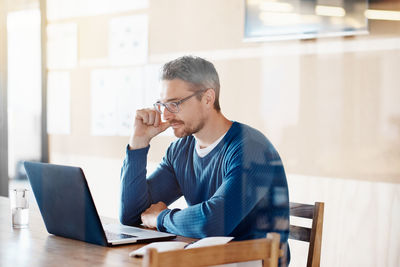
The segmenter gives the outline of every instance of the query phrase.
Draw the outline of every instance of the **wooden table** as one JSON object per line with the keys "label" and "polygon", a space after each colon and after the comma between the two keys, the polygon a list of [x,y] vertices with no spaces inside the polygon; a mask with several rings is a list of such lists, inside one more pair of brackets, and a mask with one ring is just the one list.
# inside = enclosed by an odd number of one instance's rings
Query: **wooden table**
{"label": "wooden table", "polygon": [[[142,266],[142,260],[138,258],[133,258],[128,256],[129,252],[143,246],[143,244],[129,245],[125,245],[114,247],[104,247],[48,234],[38,208],[36,205],[31,205],[29,212],[29,227],[26,229],[13,229],[11,223],[11,213],[9,205],[9,199],[4,197],[0,197],[0,267],[10,267],[27,266],[31,267],[38,266],[66,266],[70,267],[81,266]],[[194,240],[189,238],[179,237],[176,239],[180,241],[190,242]],[[108,222],[111,220],[104,219]]]}

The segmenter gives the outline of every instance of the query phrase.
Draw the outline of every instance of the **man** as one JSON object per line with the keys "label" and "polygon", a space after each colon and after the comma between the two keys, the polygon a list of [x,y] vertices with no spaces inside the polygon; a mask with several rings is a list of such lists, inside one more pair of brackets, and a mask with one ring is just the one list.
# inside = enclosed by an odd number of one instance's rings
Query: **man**
{"label": "man", "polygon": [[[287,182],[281,159],[273,146],[262,133],[244,124],[228,120],[221,112],[219,102],[219,94],[220,88],[218,75],[212,63],[198,57],[185,56],[167,63],[163,66],[161,99],[154,105],[155,109],[142,109],[137,111],[132,135],[130,139],[121,173],[121,200],[120,219],[122,224],[131,225],[143,223],[145,226],[179,235],[197,238],[209,236],[233,236],[237,240],[264,238],[268,232],[279,232],[283,243],[287,243],[289,224],[289,206]],[[146,169],[147,155],[152,138],[164,131],[172,126],[175,136],[180,137],[170,145],[162,161],[156,170],[146,178]],[[168,209],[167,206],[183,195],[189,207],[183,209]],[[246,111],[238,99],[237,107]]]}

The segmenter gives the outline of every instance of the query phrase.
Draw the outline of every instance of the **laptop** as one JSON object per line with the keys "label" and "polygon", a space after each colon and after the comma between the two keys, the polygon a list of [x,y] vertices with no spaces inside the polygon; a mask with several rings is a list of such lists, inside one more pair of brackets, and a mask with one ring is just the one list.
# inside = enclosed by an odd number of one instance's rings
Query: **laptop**
{"label": "laptop", "polygon": [[102,224],[98,214],[84,174],[81,168],[76,167],[25,161],[24,166],[48,233],[64,237],[104,246],[109,246],[134,243],[168,240],[175,238],[177,236],[172,234],[118,224]]}

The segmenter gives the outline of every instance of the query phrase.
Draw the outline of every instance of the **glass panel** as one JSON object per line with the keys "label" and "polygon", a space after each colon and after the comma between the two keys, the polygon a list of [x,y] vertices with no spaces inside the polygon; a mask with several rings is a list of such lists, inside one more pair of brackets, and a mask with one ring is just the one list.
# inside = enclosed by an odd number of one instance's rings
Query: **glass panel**
{"label": "glass panel", "polygon": [[24,179],[25,175],[24,169],[22,163],[25,160],[40,160],[41,154],[41,66],[40,12],[39,9],[30,9],[8,13],[7,19],[8,67],[8,140],[9,178]]}

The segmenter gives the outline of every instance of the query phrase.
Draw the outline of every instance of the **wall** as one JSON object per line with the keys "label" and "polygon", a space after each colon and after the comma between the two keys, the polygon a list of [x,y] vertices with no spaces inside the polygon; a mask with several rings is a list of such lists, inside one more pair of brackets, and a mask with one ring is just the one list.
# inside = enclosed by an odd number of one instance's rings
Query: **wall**
{"label": "wall", "polygon": [[[91,110],[90,71],[111,66],[108,61],[108,22],[115,17],[136,14],[149,14],[149,40],[148,65],[156,66],[181,55],[190,54],[206,57],[215,64],[221,78],[221,105],[223,113],[230,119],[246,123],[259,129],[271,140],[282,156],[288,175],[291,201],[302,202],[326,201],[326,209],[322,258],[322,266],[398,266],[400,262],[399,204],[400,164],[400,89],[400,27],[398,22],[371,22],[371,35],[356,37],[262,43],[247,43],[242,41],[244,8],[242,0],[219,0],[189,1],[179,0],[160,1],[152,0],[148,8],[122,13],[60,19],[49,24],[72,22],[78,25],[78,65],[69,71],[71,79],[71,130],[69,135],[49,135],[50,162],[83,166],[100,213],[112,217],[117,217],[119,175],[128,136],[91,136]],[[174,136],[159,136],[152,141],[148,169],[153,170]],[[303,251],[302,244],[293,244],[293,266],[304,266],[299,256]]]}
{"label": "wall", "polygon": [[[111,18],[133,14],[149,14],[149,48],[148,65],[160,65],[171,59],[184,54],[202,55],[214,62],[220,74],[222,88],[221,93],[222,110],[229,118],[247,123],[263,131],[275,143],[286,162],[287,171],[294,173],[400,183],[400,165],[394,163],[400,159],[399,147],[400,109],[396,106],[400,95],[397,85],[400,79],[396,71],[399,63],[400,31],[398,23],[387,23],[385,27],[392,27],[394,35],[375,35],[350,38],[335,38],[305,41],[293,41],[262,43],[246,43],[242,41],[243,23],[243,1],[194,1],[189,5],[176,1],[152,1],[147,9],[120,14],[73,18],[50,22],[50,24],[73,22],[78,24],[78,66],[69,70],[71,77],[71,135],[51,135],[51,153],[62,153],[121,158],[121,149],[128,139],[123,137],[100,137],[91,135],[91,113],[90,70],[112,66],[107,61],[108,39],[107,23]],[[173,139],[162,136],[157,143],[163,149]],[[150,160],[157,162],[160,157],[159,148],[150,154]],[[372,32],[380,33],[381,24],[372,22]],[[183,21],[191,21],[185,25]]]}

